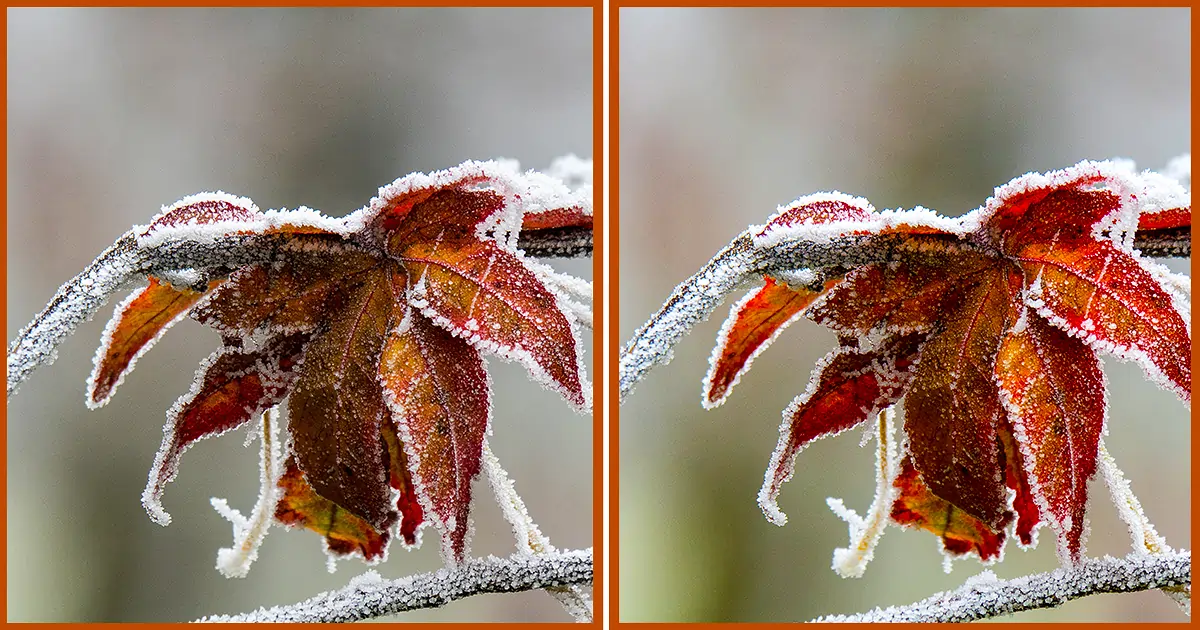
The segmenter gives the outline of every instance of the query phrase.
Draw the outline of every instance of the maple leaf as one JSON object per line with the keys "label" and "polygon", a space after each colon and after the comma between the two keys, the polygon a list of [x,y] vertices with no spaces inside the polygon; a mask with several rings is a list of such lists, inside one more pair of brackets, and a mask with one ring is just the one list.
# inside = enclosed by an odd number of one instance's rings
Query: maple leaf
{"label": "maple leaf", "polygon": [[578,326],[553,271],[528,259],[516,245],[523,229],[554,239],[592,229],[590,199],[536,173],[517,173],[514,163],[468,162],[452,170],[407,176],[383,188],[367,207],[339,220],[308,210],[261,212],[250,201],[221,193],[191,196],[164,210],[140,235],[143,240],[219,235],[276,236],[269,260],[227,269],[225,275],[180,288],[158,277],[119,306],[99,349],[88,391],[89,405],[104,404],[136,361],[169,326],[187,314],[220,333],[223,347],[203,363],[192,390],[170,410],[163,443],[142,501],[158,523],[170,522],[160,503],[165,485],[176,476],[182,453],[197,440],[233,430],[287,399],[288,445],[274,515],[278,522],[319,532],[329,553],[382,561],[395,534],[407,545],[419,544],[421,526],[431,523],[439,529],[447,562],[460,563],[467,555],[472,481],[478,475],[491,418],[491,386],[483,353],[522,363],[536,381],[560,393],[579,412],[591,407]]}
{"label": "maple leaf", "polygon": [[775,503],[782,484],[793,475],[795,455],[814,439],[843,432],[876,417],[880,411],[903,400],[905,444],[894,486],[891,521],[935,532],[949,556],[972,554],[987,562],[1000,559],[1008,535],[1031,547],[1039,525],[1051,526],[1064,564],[1082,561],[1088,482],[1095,473],[1107,414],[1106,387],[1097,352],[1136,362],[1152,381],[1172,391],[1190,406],[1191,379],[1189,306],[1168,271],[1140,256],[1134,245],[1148,238],[1177,239],[1190,236],[1190,193],[1173,180],[1154,173],[1135,174],[1127,163],[1083,162],[1069,169],[1020,177],[999,188],[983,207],[956,220],[924,210],[878,212],[865,201],[835,192],[807,196],[783,208],[764,227],[752,229],[756,244],[766,246],[788,239],[816,242],[849,236],[885,239],[896,260],[845,264],[821,274],[808,270],[781,273],[804,283],[771,279],[736,304],[720,333],[704,383],[704,406],[721,404],[755,357],[790,323],[803,315],[838,332],[841,346],[818,363],[807,391],[785,409],[778,446],[766,472],[758,502],[769,520],[781,525],[787,520]]}

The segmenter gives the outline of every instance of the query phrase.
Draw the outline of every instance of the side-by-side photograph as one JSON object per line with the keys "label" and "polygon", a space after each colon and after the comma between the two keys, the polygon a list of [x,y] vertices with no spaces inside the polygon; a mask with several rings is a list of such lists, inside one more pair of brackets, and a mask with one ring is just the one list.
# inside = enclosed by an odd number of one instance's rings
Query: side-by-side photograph
{"label": "side-by-side photograph", "polygon": [[1191,72],[1191,7],[720,7],[586,0],[560,6],[286,7],[9,7],[7,14],[7,193],[6,620],[37,623],[582,623],[603,629],[652,624],[1189,622],[1191,618]]}

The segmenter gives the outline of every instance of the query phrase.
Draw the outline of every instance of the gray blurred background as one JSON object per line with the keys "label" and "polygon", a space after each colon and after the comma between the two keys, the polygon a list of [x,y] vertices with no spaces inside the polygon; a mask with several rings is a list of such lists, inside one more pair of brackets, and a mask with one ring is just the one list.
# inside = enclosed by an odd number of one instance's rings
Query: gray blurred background
{"label": "gray blurred background", "polygon": [[[134,223],[145,223],[165,205],[191,193],[218,189],[250,197],[263,209],[306,205],[338,217],[365,205],[381,185],[410,172],[447,168],[468,159],[517,158],[525,168],[542,168],[563,153],[592,157],[592,18],[590,9],[160,10],[8,10],[8,340],[41,308],[56,290]],[[189,450],[164,502],[174,521],[165,529],[149,521],[139,496],[162,436],[165,410],[188,389],[198,362],[218,346],[218,336],[189,320],[181,323],[144,357],[108,406],[93,413],[83,407],[84,383],[110,305],[62,346],[58,362],[35,373],[8,405],[8,620],[175,621],[295,602],[342,585],[367,569],[359,560],[344,562],[329,576],[317,533],[272,529],[247,579],[227,580],[214,569],[217,549],[231,544],[231,526],[208,505],[216,495],[248,515],[258,493],[257,444],[243,448],[243,432],[204,441]],[[494,359],[488,362],[495,381],[493,446],[544,531],[560,548],[583,548],[592,545],[592,422],[528,380],[522,368]],[[437,610],[402,615],[399,620],[570,620],[551,596],[533,593],[474,597]],[[514,542],[485,482],[476,483],[474,555],[511,554]],[[389,578],[441,567],[435,530],[429,529],[422,549],[408,553],[394,545],[387,562],[375,568]],[[554,261],[556,268],[591,278],[591,261]]]}
{"label": "gray blurred background", "polygon": [[[1025,172],[1063,168],[1084,159],[1131,157],[1143,168],[1161,168],[1171,157],[1190,151],[1190,10],[694,10],[622,9],[620,17],[620,336],[622,344],[672,290],[750,223],[761,223],[781,205],[810,192],[835,189],[870,199],[877,208],[925,206],[955,216],[981,205],[996,187]],[[825,497],[841,497],[862,515],[873,497],[873,448],[858,448],[859,432],[817,442],[799,456],[795,478],[785,486],[779,505],[791,519],[782,529],[765,521],[755,499],[778,434],[781,410],[805,388],[813,363],[833,346],[834,336],[807,321],[797,323],[760,357],[724,406],[708,413],[700,407],[700,382],[727,304],[678,346],[673,363],[650,373],[620,410],[620,620],[783,621],[909,603],[960,584],[983,569],[975,560],[956,562],[952,575],[942,574],[939,540],[930,533],[889,528],[862,580],[842,579],[829,569],[833,549],[847,544],[847,526],[826,507]],[[1111,402],[1108,445],[1161,534],[1175,547],[1190,548],[1190,413],[1176,397],[1146,382],[1137,366],[1106,360]],[[1090,597],[1055,610],[1019,614],[1020,621],[1186,620],[1161,592]],[[1091,486],[1089,556],[1127,554],[1130,542],[1101,482]],[[1003,578],[1056,568],[1053,534],[1044,527],[1039,547],[1026,553],[1008,544],[1005,562],[990,567]]]}

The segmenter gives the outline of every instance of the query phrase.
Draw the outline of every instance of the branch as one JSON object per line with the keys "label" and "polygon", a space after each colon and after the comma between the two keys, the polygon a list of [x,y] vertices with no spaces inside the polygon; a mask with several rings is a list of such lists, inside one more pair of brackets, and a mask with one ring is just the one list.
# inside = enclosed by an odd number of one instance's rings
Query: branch
{"label": "branch", "polygon": [[[203,286],[211,279],[227,275],[231,269],[251,264],[277,261],[284,257],[286,245],[293,237],[278,234],[256,235],[228,235],[194,240],[180,239],[149,246],[139,244],[137,234],[131,230],[123,235],[79,274],[61,286],[44,310],[20,331],[9,347],[7,363],[7,393],[10,397],[24,380],[38,367],[53,362],[58,346],[82,323],[90,319],[115,293],[151,274],[171,280],[176,276],[192,279],[192,284]],[[562,257],[592,255],[591,228],[568,228],[556,230],[539,230],[528,236],[522,234],[517,243],[530,256]]]}
{"label": "branch", "polygon": [[[669,363],[674,347],[691,328],[708,317],[729,295],[744,283],[758,280],[765,275],[778,276],[794,270],[811,270],[817,279],[842,273],[847,269],[867,264],[894,262],[921,255],[920,247],[906,244],[912,237],[893,235],[871,236],[848,235],[817,241],[782,241],[757,244],[750,230],[739,235],[695,274],[677,286],[659,311],[637,330],[622,350],[619,369],[620,398],[622,402],[653,367]],[[1137,232],[1134,246],[1146,256],[1190,257],[1190,229],[1185,231],[1169,231]]]}
{"label": "branch", "polygon": [[322,594],[298,604],[274,607],[240,615],[224,615],[201,618],[200,622],[351,622],[425,608],[436,608],[456,600],[478,594],[515,592],[592,583],[593,575],[593,556],[591,548],[543,555],[515,554],[506,558],[489,557],[473,559],[459,566],[393,580],[383,580],[374,570],[354,579],[341,590]]}
{"label": "branch", "polygon": [[1123,558],[1104,557],[1087,559],[1081,565],[1009,580],[998,580],[990,570],[972,578],[956,590],[939,594],[907,606],[877,609],[863,614],[826,616],[813,620],[820,622],[966,622],[1040,608],[1053,608],[1072,600],[1099,593],[1130,592],[1191,584],[1191,553],[1186,551],[1162,555],[1131,554]]}

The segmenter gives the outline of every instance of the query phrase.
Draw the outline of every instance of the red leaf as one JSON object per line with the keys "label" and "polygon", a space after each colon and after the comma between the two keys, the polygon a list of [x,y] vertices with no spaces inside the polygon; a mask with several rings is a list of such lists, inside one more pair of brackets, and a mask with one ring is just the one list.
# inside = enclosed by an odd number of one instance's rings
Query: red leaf
{"label": "red leaf", "polygon": [[1013,510],[1016,515],[1015,533],[1020,544],[1027,547],[1034,545],[1034,532],[1041,524],[1041,512],[1035,500],[1026,467],[1013,435],[1010,423],[1005,419],[1004,425],[999,434],[1003,447],[1006,486],[1014,491]]}
{"label": "red leaf", "polygon": [[192,224],[208,224],[222,222],[239,222],[252,220],[260,216],[260,212],[250,200],[219,192],[217,193],[204,193],[187,197],[166,209],[152,221],[141,236],[146,236],[157,229],[165,227],[174,227]]}
{"label": "red leaf", "polygon": [[989,203],[991,212],[984,222],[983,227],[1004,252],[1011,254],[1028,244],[1070,240],[1091,239],[1091,229],[1097,222],[1121,208],[1121,198],[1114,190],[1098,189],[1093,186],[1106,185],[1120,190],[1121,185],[1110,176],[1094,168],[1081,168],[1054,173],[1047,179],[1035,180],[1039,184],[1022,189],[1023,179],[1016,180],[998,193],[997,198]]}
{"label": "red leaf", "polygon": [[1104,395],[1105,381],[1098,361],[1093,351],[1081,341],[1051,326],[1039,317],[1030,316],[1024,326],[1008,333],[1001,344],[996,366],[996,375],[1034,495],[1044,512],[1054,520],[1060,556],[1067,562],[1078,563],[1081,559],[1088,482],[1096,471],[1098,451],[1106,410]]}
{"label": "red leaf", "polygon": [[405,449],[412,481],[423,504],[442,533],[444,555],[450,561],[461,562],[466,554],[472,481],[480,472],[483,443],[490,419],[490,382],[479,352],[465,341],[434,325],[418,313],[411,312],[400,325],[389,333],[380,364],[380,377],[386,390],[400,440]]}
{"label": "red leaf", "polygon": [[524,365],[535,380],[557,391],[578,408],[587,406],[582,383],[582,367],[578,352],[579,338],[574,326],[558,306],[557,299],[519,257],[502,249],[493,242],[474,239],[460,239],[449,241],[417,242],[403,249],[400,256],[408,273],[409,301],[438,324],[470,340],[473,345]]}
{"label": "red leaf", "polygon": [[365,520],[379,530],[385,529],[394,517],[383,443],[381,436],[382,424],[388,413],[378,382],[378,364],[393,299],[389,272],[380,269],[365,275],[359,283],[346,289],[347,298],[327,331],[315,338],[308,348],[300,377],[290,398],[290,428],[298,463],[309,483],[319,494]]}
{"label": "red leaf", "polygon": [[864,199],[838,193],[818,193],[800,198],[790,204],[770,220],[759,233],[760,236],[778,228],[800,225],[811,225],[838,222],[868,221],[874,213],[874,208]]}
{"label": "red leaf", "polygon": [[1152,381],[1173,390],[1184,400],[1190,402],[1191,388],[1191,346],[1190,331],[1169,293],[1163,289],[1160,281],[1131,256],[1106,241],[1071,241],[1046,245],[1034,244],[1023,248],[1019,255],[1030,295],[1027,301],[1053,324],[1084,340],[1090,347],[1138,362]]}
{"label": "red leaf", "polygon": [[[710,363],[710,369],[704,381],[704,407],[713,408],[723,403],[732,389],[748,369],[753,359],[775,339],[782,330],[796,319],[803,310],[821,294],[801,287],[792,288],[767,276],[765,285],[749,294],[734,306],[718,337]],[[835,285],[840,279],[824,283],[826,291]]]}
{"label": "red leaf", "polygon": [[911,458],[906,456],[901,462],[901,471],[893,484],[899,491],[891,510],[891,520],[903,526],[914,526],[931,532],[941,537],[944,550],[952,556],[960,556],[975,552],[983,562],[1000,559],[1005,540],[1002,520],[1001,527],[993,528],[931,492],[922,480],[912,462]]}
{"label": "red leaf", "polygon": [[1177,207],[1142,213],[1139,218],[1138,231],[1174,229],[1191,227],[1191,207]]}
{"label": "red leaf", "polygon": [[[182,319],[204,294],[187,288],[177,289],[151,276],[149,285],[132,295],[116,308],[116,314],[107,327],[94,361],[94,369],[88,381],[88,406],[95,408],[106,404],[135,363],[173,324]],[[210,289],[220,283],[215,282],[210,285]]]}
{"label": "red leaf", "polygon": [[163,443],[150,474],[150,480],[143,496],[143,503],[152,518],[164,525],[171,517],[161,508],[161,498],[167,484],[176,477],[181,456],[195,441],[206,437],[223,434],[240,426],[281,401],[285,397],[292,382],[308,336],[303,334],[279,335],[265,343],[261,349],[250,352],[228,348],[219,350],[202,363],[191,392],[179,399],[168,414]]}
{"label": "red leaf", "polygon": [[417,546],[419,542],[418,533],[421,527],[425,524],[423,510],[411,474],[406,454],[399,439],[393,419],[389,418],[383,425],[382,434],[389,453],[389,484],[400,493],[397,499],[397,509],[400,515],[400,533],[405,545],[409,547]]}
{"label": "red leaf", "polygon": [[914,464],[933,493],[997,530],[1001,528],[1005,512],[1004,480],[996,434],[1003,415],[993,374],[996,354],[1002,334],[1014,319],[1020,285],[1017,275],[998,269],[982,275],[978,283],[968,289],[959,308],[946,316],[945,330],[932,337],[922,350],[919,364],[906,401],[905,427]]}
{"label": "red leaf", "polygon": [[769,464],[759,496],[759,505],[770,520],[780,525],[786,522],[786,516],[777,508],[776,501],[783,484],[793,476],[796,456],[812,440],[845,431],[867,420],[880,410],[893,404],[902,395],[911,375],[910,371],[924,337],[919,333],[889,338],[876,350],[866,352],[843,347],[828,354],[818,363],[807,391],[793,401],[785,411],[778,444]]}
{"label": "red leaf", "polygon": [[360,554],[368,563],[385,559],[390,536],[388,528],[378,530],[366,521],[316,493],[308,483],[293,457],[288,457],[285,472],[278,482],[278,487],[283,491],[275,507],[274,517],[281,523],[289,527],[299,526],[316,532],[325,537],[326,548],[332,553],[341,556]]}
{"label": "red leaf", "polygon": [[575,227],[592,228],[594,224],[593,214],[585,213],[581,207],[569,207],[567,208],[555,208],[540,212],[526,214],[523,218],[521,229],[524,233]]}

